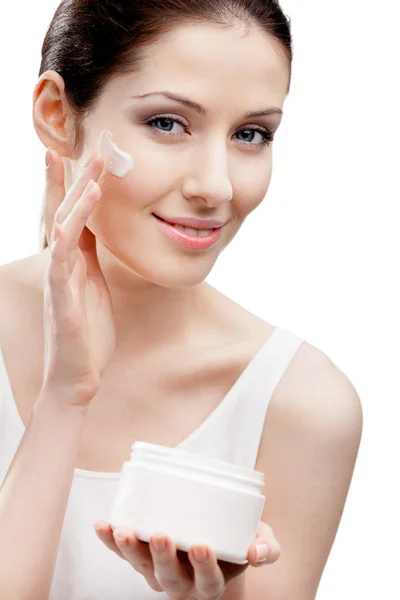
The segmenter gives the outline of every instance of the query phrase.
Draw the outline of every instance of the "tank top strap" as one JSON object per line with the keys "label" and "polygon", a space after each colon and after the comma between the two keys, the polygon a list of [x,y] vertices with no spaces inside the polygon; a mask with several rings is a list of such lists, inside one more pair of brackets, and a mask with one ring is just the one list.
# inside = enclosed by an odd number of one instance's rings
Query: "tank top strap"
{"label": "tank top strap", "polygon": [[202,426],[181,445],[184,449],[210,457],[234,463],[251,469],[255,468],[269,404],[275,390],[296,352],[306,340],[281,327],[277,327],[250,363],[218,409]]}
{"label": "tank top strap", "polygon": [[233,418],[236,424],[237,438],[233,453],[234,463],[254,469],[256,464],[259,448],[265,425],[266,417],[269,405],[274,392],[297,351],[306,340],[280,326],[276,331],[271,343],[264,346],[256,359],[252,373],[251,380],[247,379],[247,385],[241,389],[237,402],[237,406]]}

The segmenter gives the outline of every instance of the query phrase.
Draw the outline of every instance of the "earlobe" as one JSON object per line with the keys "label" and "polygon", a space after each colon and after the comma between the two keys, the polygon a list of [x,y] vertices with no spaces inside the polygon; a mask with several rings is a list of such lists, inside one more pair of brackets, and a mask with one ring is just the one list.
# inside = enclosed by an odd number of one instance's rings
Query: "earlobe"
{"label": "earlobe", "polygon": [[33,96],[33,107],[32,115],[34,128],[39,138],[45,147],[51,146],[62,156],[69,156],[71,151],[71,141],[66,128],[67,119],[70,113],[67,100],[64,91],[65,88],[63,79],[59,74],[54,71],[47,71],[41,76],[36,85]]}

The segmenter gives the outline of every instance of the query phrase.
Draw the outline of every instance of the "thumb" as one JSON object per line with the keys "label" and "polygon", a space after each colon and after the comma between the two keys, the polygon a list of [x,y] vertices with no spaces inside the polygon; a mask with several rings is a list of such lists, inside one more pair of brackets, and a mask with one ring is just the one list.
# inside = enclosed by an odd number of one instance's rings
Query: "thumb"
{"label": "thumb", "polygon": [[64,182],[64,166],[60,156],[57,151],[49,147],[46,156],[46,177],[43,204],[44,224],[46,239],[50,246],[51,235],[53,227],[55,215],[66,194]]}

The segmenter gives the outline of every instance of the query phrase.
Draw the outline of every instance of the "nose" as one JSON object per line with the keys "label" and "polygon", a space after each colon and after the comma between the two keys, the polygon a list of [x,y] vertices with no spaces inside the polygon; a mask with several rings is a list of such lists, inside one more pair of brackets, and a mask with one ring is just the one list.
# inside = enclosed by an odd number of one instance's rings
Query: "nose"
{"label": "nose", "polygon": [[222,150],[215,143],[212,149],[208,148],[200,158],[198,152],[196,156],[191,156],[190,162],[191,166],[189,175],[185,178],[182,191],[184,196],[190,201],[215,208],[222,204],[232,200],[233,190],[229,175],[228,163],[226,155],[226,149]]}

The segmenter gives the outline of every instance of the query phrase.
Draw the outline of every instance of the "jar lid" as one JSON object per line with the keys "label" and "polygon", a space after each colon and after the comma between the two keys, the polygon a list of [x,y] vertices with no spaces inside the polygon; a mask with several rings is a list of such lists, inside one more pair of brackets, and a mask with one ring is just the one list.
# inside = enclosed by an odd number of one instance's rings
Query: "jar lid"
{"label": "jar lid", "polygon": [[238,478],[247,480],[252,483],[262,486],[264,485],[264,473],[239,465],[218,459],[207,457],[184,450],[141,441],[135,441],[132,445],[131,459],[133,455],[150,455],[156,457],[171,458],[187,465],[219,472]]}

